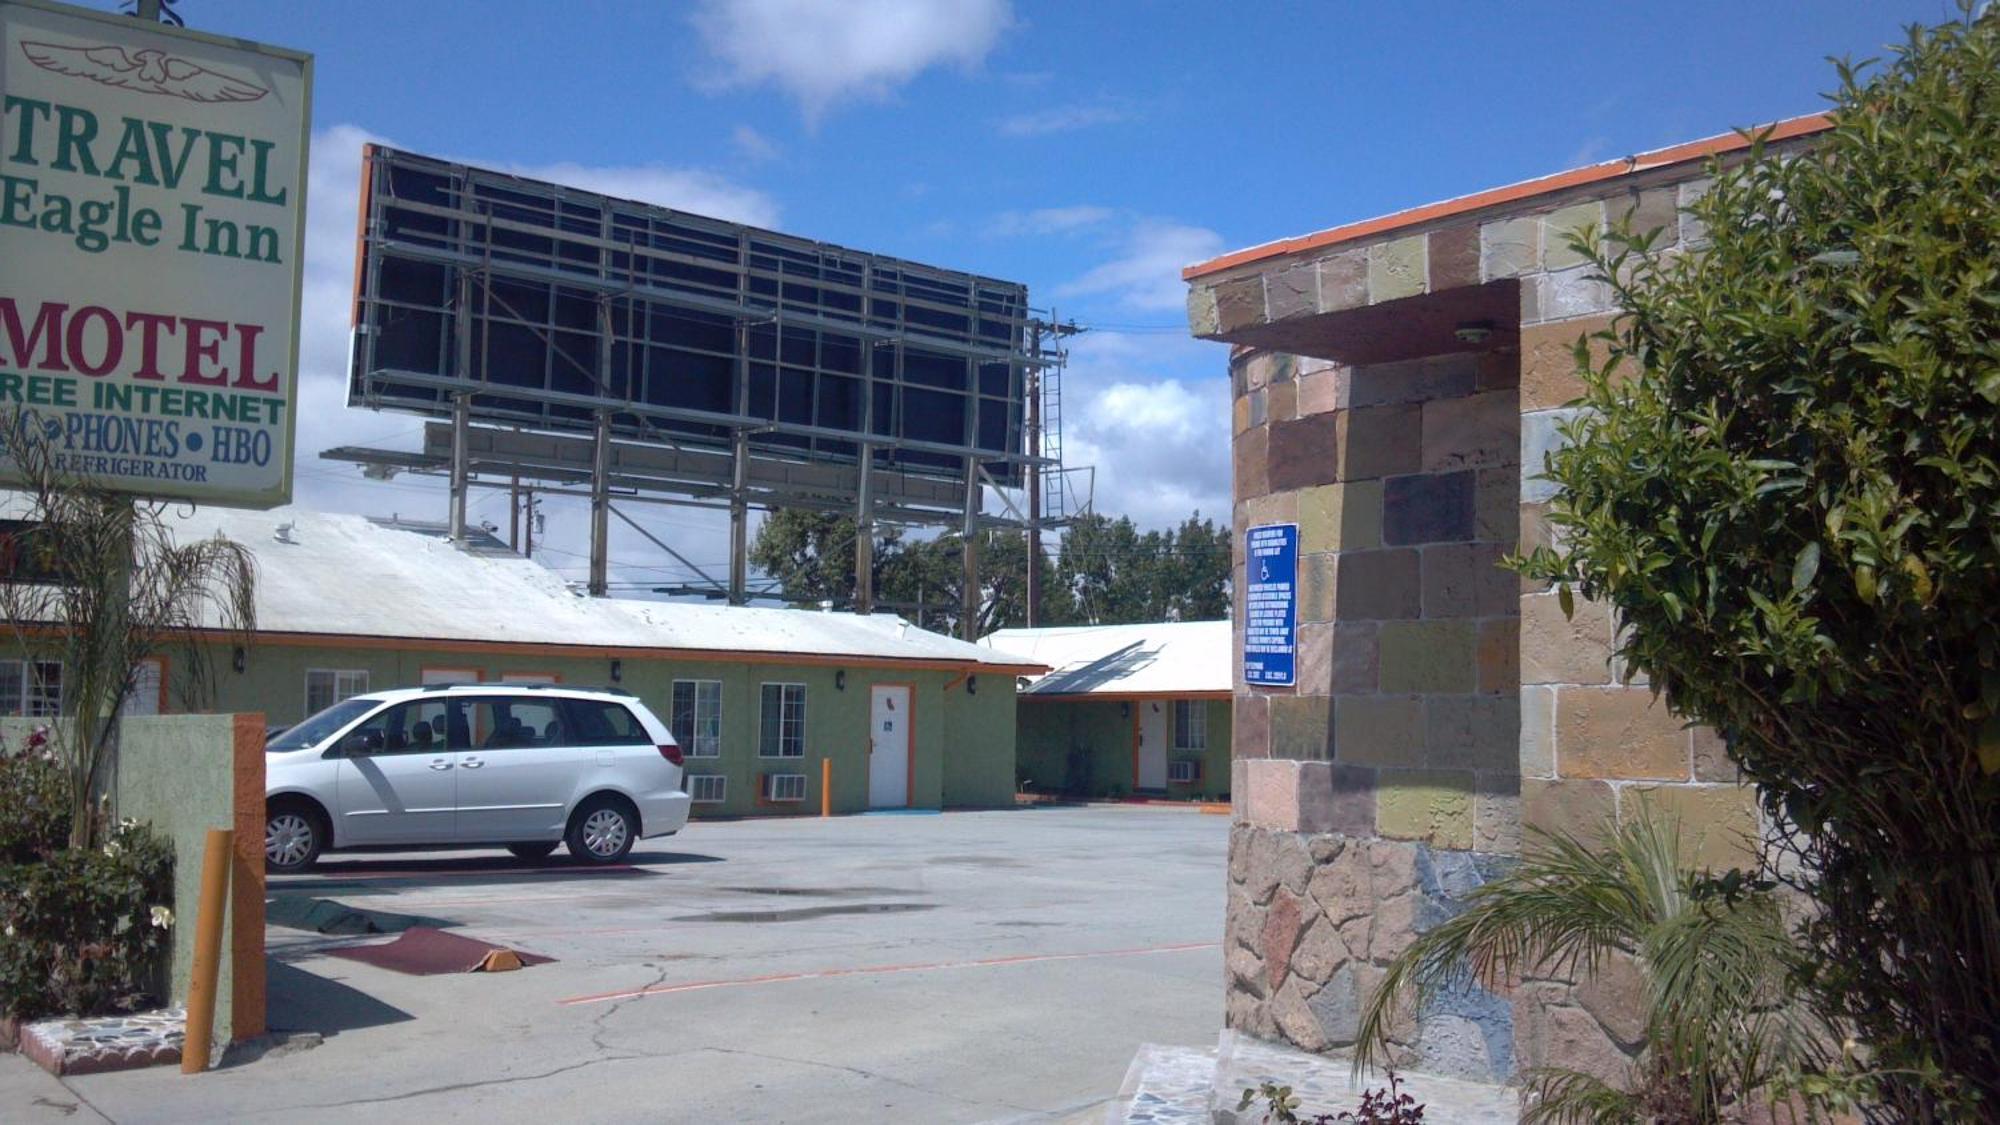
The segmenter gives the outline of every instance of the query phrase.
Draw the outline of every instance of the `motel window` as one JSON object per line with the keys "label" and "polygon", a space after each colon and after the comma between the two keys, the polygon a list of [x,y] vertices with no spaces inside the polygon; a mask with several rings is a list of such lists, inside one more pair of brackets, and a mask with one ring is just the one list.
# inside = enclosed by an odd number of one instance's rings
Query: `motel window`
{"label": "motel window", "polygon": [[806,688],[804,684],[766,683],[761,685],[759,757],[794,758],[803,757],[806,704]]}
{"label": "motel window", "polygon": [[713,680],[675,680],[672,687],[670,728],[685,757],[719,758],[722,700],[722,682]]}
{"label": "motel window", "polygon": [[1178,750],[1197,751],[1207,749],[1207,709],[1204,700],[1176,700],[1173,704],[1174,748]]}
{"label": "motel window", "polygon": [[63,667],[59,661],[0,661],[0,715],[36,717],[57,716],[61,711]]}
{"label": "motel window", "polygon": [[364,670],[309,669],[306,674],[305,714],[309,716],[348,698],[365,693],[369,690],[369,673]]}

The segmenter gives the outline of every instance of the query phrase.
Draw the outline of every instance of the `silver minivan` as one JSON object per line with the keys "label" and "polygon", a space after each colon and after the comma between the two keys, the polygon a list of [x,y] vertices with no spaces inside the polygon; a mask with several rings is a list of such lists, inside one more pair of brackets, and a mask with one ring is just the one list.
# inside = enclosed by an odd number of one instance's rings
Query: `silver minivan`
{"label": "silver minivan", "polygon": [[327,849],[503,846],[522,859],[544,859],[560,842],[579,860],[598,864],[622,861],[638,838],[671,835],[687,824],[691,800],[683,790],[682,753],[666,726],[637,698],[623,691],[528,684],[464,684],[380,691],[343,700],[269,739],[266,748],[267,814],[265,848],[268,870],[277,873],[303,872]]}

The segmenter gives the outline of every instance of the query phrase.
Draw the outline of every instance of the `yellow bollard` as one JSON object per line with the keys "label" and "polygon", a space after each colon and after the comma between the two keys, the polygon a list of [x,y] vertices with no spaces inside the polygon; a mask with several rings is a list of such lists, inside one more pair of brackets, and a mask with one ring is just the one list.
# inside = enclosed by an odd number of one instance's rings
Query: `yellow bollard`
{"label": "yellow bollard", "polygon": [[823,756],[822,760],[821,795],[821,814],[823,818],[830,817],[831,759]]}
{"label": "yellow bollard", "polygon": [[207,1069],[212,1039],[221,951],[223,912],[227,900],[234,832],[228,829],[210,829],[206,836],[190,986],[181,1067],[183,1074],[199,1073]]}

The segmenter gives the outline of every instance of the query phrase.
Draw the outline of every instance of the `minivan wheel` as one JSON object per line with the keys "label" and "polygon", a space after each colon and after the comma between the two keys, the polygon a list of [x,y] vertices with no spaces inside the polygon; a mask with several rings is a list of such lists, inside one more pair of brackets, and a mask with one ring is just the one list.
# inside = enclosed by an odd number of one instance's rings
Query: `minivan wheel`
{"label": "minivan wheel", "polygon": [[267,871],[276,874],[294,874],[306,871],[315,863],[325,844],[325,831],[315,811],[299,801],[272,802],[267,808],[265,847]]}
{"label": "minivan wheel", "polygon": [[597,796],[586,801],[573,815],[566,837],[566,846],[572,856],[589,863],[604,864],[617,862],[625,858],[636,841],[638,829],[637,819],[627,803],[612,796]]}
{"label": "minivan wheel", "polygon": [[507,850],[517,858],[526,861],[539,861],[549,856],[558,845],[553,842],[540,842],[536,843],[520,843],[507,845]]}

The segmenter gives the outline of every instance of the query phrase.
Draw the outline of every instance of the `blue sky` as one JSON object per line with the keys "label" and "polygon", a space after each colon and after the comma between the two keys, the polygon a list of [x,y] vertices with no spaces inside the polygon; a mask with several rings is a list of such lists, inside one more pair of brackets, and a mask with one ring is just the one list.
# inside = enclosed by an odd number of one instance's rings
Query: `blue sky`
{"label": "blue sky", "polygon": [[[267,0],[181,0],[190,26],[307,50],[316,54],[315,133],[297,500],[317,507],[442,518],[442,493],[427,481],[368,482],[314,455],[331,443],[413,446],[420,421],[342,408],[358,145],[368,138],[1029,284],[1033,300],[1093,328],[1074,343],[1065,399],[1070,460],[1096,462],[1098,508],[1157,527],[1197,510],[1228,518],[1228,409],[1223,348],[1186,339],[1178,267],[1208,255],[1817,108],[1834,81],[1827,55],[1878,56],[1908,22],[1948,19],[1956,9],[1940,0],[1678,3],[1163,3],[1008,0],[776,0],[271,3]],[[700,563],[722,562],[722,522],[707,513],[635,507],[633,513]],[[581,575],[585,518],[560,501],[550,506],[550,564]],[[621,527],[612,553],[622,578],[635,583],[686,576]],[[505,499],[488,494],[477,511],[505,526]]]}

